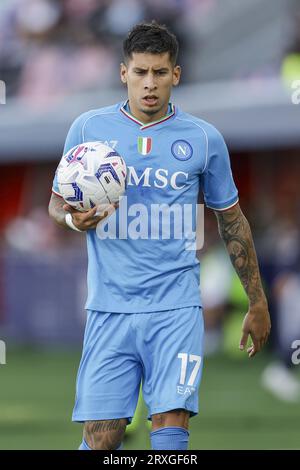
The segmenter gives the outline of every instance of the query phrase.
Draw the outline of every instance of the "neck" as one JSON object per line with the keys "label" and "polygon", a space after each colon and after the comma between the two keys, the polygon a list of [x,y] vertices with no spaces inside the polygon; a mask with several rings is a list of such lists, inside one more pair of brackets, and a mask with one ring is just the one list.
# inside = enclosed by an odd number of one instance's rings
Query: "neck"
{"label": "neck", "polygon": [[144,124],[148,124],[152,122],[154,122],[162,118],[167,115],[168,111],[168,103],[165,104],[161,109],[154,113],[150,113],[144,112],[133,105],[131,103],[129,98],[128,105],[130,114],[139,121],[143,123]]}

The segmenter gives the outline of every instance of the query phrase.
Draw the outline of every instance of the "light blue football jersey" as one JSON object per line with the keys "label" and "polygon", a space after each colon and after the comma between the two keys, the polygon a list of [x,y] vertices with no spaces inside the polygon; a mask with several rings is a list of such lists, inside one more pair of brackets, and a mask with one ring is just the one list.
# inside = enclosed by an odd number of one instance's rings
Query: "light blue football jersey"
{"label": "light blue football jersey", "polygon": [[[233,206],[238,200],[238,194],[232,175],[227,147],[221,134],[210,124],[184,112],[170,104],[168,115],[156,122],[145,125],[130,115],[127,102],[84,113],[75,120],[67,136],[64,153],[80,143],[91,141],[101,141],[114,148],[125,160],[127,167],[127,188],[118,210],[94,230],[87,231],[88,268],[88,296],[85,308],[102,312],[143,313],[161,311],[201,305],[199,283],[200,279],[199,264],[195,250],[187,249],[196,229],[196,207],[199,191],[203,191],[205,204],[211,208],[221,210]],[[53,187],[54,193],[60,194],[55,176]],[[169,217],[162,216],[161,207],[169,213]]]}

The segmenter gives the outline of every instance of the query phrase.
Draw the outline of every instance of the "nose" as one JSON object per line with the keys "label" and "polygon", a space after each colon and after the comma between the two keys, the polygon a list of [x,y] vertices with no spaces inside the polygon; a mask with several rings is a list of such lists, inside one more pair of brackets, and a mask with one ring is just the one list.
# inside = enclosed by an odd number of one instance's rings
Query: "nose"
{"label": "nose", "polygon": [[144,83],[144,89],[148,91],[150,90],[154,90],[158,87],[157,86],[155,82],[155,77],[153,76],[154,75],[150,73],[146,75]]}

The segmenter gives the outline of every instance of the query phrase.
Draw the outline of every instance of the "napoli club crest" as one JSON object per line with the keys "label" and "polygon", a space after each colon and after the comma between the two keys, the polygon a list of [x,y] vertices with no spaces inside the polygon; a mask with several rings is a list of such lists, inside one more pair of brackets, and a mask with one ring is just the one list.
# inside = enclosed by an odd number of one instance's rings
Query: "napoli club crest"
{"label": "napoli club crest", "polygon": [[183,140],[176,140],[172,145],[171,150],[174,157],[179,160],[184,161],[188,160],[192,157],[193,153],[193,149],[192,147],[187,141]]}

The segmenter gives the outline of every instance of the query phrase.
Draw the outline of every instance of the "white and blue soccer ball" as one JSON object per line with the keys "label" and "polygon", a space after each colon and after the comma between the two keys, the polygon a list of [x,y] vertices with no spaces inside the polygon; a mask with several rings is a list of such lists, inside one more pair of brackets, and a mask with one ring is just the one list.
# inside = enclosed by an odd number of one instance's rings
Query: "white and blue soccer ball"
{"label": "white and blue soccer ball", "polygon": [[113,149],[99,141],[93,142],[86,142],[74,147],[63,156],[57,169],[57,180],[60,193],[66,202],[78,210],[85,211],[97,206],[106,206],[118,202],[120,197],[124,194],[126,187],[126,176],[127,172],[126,165],[122,157]]}

